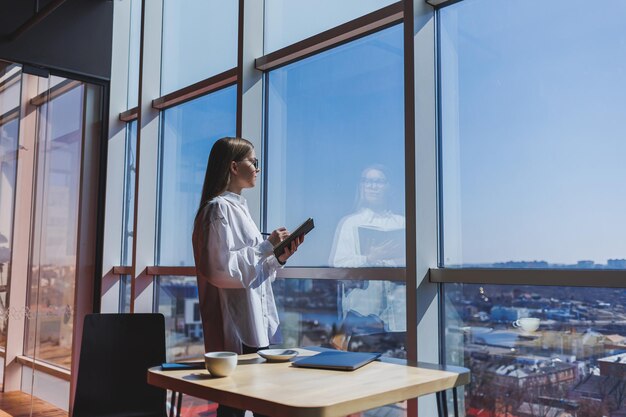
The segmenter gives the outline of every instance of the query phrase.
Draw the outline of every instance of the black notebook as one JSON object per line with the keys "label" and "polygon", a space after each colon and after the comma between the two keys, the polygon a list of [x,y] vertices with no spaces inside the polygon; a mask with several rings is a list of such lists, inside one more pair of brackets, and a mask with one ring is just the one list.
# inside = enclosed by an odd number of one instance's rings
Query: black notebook
{"label": "black notebook", "polygon": [[379,353],[355,352],[335,351],[324,351],[320,353],[312,356],[306,357],[297,361],[292,362],[292,366],[327,369],[353,371],[375,360],[382,355]]}
{"label": "black notebook", "polygon": [[277,258],[282,255],[284,251],[287,246],[291,245],[291,242],[300,236],[305,235],[314,228],[314,222],[312,218],[309,218],[304,222],[297,228],[284,240],[274,247],[274,253]]}

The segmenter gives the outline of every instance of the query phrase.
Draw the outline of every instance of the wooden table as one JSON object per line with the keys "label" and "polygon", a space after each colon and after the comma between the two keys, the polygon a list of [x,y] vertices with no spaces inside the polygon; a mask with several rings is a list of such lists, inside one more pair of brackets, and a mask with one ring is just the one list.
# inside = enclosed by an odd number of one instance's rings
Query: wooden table
{"label": "wooden table", "polygon": [[[205,399],[236,408],[249,410],[273,417],[338,417],[442,391],[469,383],[469,371],[465,368],[445,368],[453,370],[442,370],[441,366],[420,364],[413,366],[402,363],[391,363],[384,361],[376,361],[354,371],[339,371],[293,367],[290,362],[267,362],[256,354],[240,355],[238,366],[230,376],[222,378],[214,378],[205,370],[161,371],[159,367],[151,368],[148,373],[148,383],[166,389]],[[304,349],[297,349],[300,353],[299,357],[319,353]]]}

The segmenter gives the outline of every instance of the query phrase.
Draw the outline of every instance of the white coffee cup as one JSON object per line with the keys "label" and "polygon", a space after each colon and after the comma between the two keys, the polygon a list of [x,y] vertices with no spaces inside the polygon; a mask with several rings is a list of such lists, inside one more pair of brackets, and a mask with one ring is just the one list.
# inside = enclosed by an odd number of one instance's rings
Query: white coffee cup
{"label": "white coffee cup", "polygon": [[229,375],[233,372],[237,365],[238,359],[238,354],[234,352],[220,352],[209,352],[204,355],[206,368],[213,377],[224,377]]}
{"label": "white coffee cup", "polygon": [[531,333],[537,330],[540,324],[540,318],[535,318],[528,317],[524,318],[520,318],[512,323],[514,327],[519,328],[526,332]]}

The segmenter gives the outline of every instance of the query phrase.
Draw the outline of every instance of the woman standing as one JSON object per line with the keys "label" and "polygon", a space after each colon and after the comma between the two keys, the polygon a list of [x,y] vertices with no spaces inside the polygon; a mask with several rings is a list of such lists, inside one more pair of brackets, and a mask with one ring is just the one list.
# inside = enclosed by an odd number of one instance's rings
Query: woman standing
{"label": "woman standing", "polygon": [[[226,350],[241,353],[252,353],[281,341],[278,316],[271,284],[276,276],[276,270],[283,265],[303,241],[303,236],[297,239],[277,259],[272,248],[290,235],[284,227],[275,229],[265,241],[249,212],[246,200],[241,195],[242,189],[254,187],[259,173],[258,163],[252,143],[244,139],[227,137],[218,140],[213,146],[210,153],[199,208],[194,222],[193,243],[206,351]],[[245,411],[219,405],[217,412],[218,417],[243,416]]]}

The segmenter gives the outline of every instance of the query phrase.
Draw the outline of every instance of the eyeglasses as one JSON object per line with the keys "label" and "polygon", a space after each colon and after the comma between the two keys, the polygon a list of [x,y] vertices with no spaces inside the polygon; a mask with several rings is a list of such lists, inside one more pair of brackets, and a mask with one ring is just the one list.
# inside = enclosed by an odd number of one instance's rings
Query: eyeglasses
{"label": "eyeglasses", "polygon": [[257,158],[247,158],[237,162],[241,162],[246,161],[250,162],[255,169],[256,170],[260,169],[258,167],[259,163]]}
{"label": "eyeglasses", "polygon": [[362,178],[361,181],[362,184],[367,187],[383,187],[387,185],[387,181],[383,179],[374,179]]}

